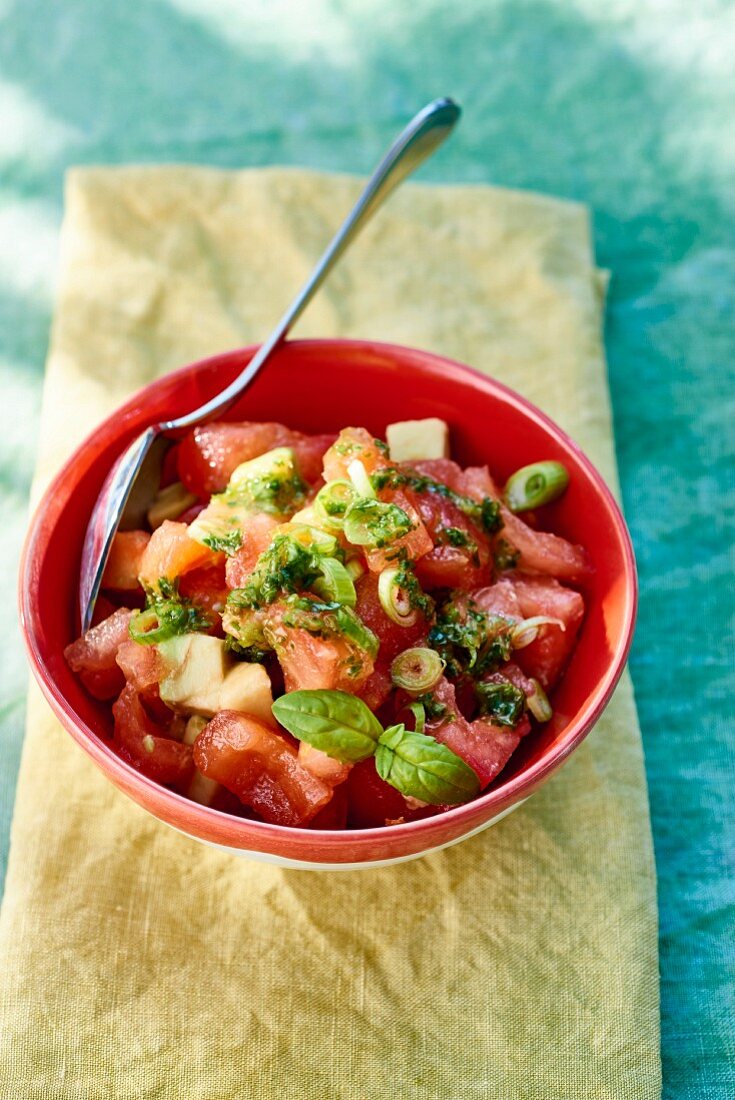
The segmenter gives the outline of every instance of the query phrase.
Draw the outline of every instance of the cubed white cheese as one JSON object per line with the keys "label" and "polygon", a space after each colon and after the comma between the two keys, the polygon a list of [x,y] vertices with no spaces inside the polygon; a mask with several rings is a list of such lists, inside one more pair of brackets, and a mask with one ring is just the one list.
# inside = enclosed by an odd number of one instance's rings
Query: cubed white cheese
{"label": "cubed white cheese", "polygon": [[162,700],[175,708],[212,717],[220,708],[220,691],[230,664],[230,658],[221,639],[201,634],[186,634],[169,639],[159,644],[159,650],[171,671],[160,683],[160,693]]}
{"label": "cubed white cheese", "polygon": [[397,422],[387,426],[386,435],[391,461],[398,462],[449,457],[449,436],[446,422],[438,418],[427,418],[420,420],[412,420]]}
{"label": "cubed white cheese", "polygon": [[252,715],[268,724],[273,724],[272,705],[273,701],[270,678],[262,665],[255,663],[239,662],[226,674],[220,689],[219,702],[221,710],[233,710]]}

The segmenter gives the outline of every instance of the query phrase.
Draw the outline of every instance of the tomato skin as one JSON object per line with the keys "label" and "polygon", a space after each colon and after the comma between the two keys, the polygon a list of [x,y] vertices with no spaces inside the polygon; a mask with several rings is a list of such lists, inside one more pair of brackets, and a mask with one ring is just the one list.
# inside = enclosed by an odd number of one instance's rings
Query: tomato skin
{"label": "tomato skin", "polygon": [[242,544],[233,556],[228,557],[226,565],[226,583],[229,588],[243,587],[251,575],[259,557],[267,548],[271,541],[273,529],[281,524],[279,519],[266,513],[254,513],[242,531]]}
{"label": "tomato skin", "polygon": [[128,626],[133,612],[126,608],[120,608],[111,615],[90,629],[81,637],[64,649],[64,657],[74,672],[99,672],[114,669],[116,665],[116,657],[119,647],[130,638]]}
{"label": "tomato skin", "polygon": [[173,581],[186,572],[205,566],[215,565],[224,562],[224,555],[216,553],[189,537],[186,525],[180,522],[166,520],[152,535],[143,555],[140,567],[140,580],[143,585],[153,587],[162,577]]}
{"label": "tomato skin", "polygon": [[[138,695],[131,685],[127,683],[112,709],[115,721],[114,738],[121,755],[125,759],[149,778],[164,784],[180,787],[187,783],[193,771],[192,747],[165,736],[165,731],[150,719],[145,711]],[[151,744],[146,738],[152,738],[152,751],[147,751]]]}
{"label": "tomato skin", "polygon": [[351,828],[376,828],[420,819],[440,813],[449,807],[418,804],[413,800],[408,800],[395,788],[381,779],[376,770],[374,760],[371,758],[353,766],[345,786],[348,802],[347,826]]}
{"label": "tomato skin", "polygon": [[332,798],[332,788],[303,767],[297,759],[297,752],[284,738],[251,716],[232,711],[220,711],[199,736],[194,745],[194,761],[200,772],[225,786],[267,822],[290,826],[306,825]]}
{"label": "tomato skin", "polygon": [[139,576],[141,564],[145,550],[151,537],[149,533],[141,530],[119,531],[114,536],[102,581],[102,588],[120,591],[134,591],[140,588]]}
{"label": "tomato skin", "polygon": [[195,428],[181,441],[178,459],[179,477],[189,491],[200,497],[206,497],[225,488],[231,475],[237,466],[277,447],[291,447],[295,454],[300,475],[307,482],[315,481],[321,473],[322,456],[334,439],[332,434],[310,436],[290,429],[279,423],[260,423],[252,422],[230,423],[217,422]]}

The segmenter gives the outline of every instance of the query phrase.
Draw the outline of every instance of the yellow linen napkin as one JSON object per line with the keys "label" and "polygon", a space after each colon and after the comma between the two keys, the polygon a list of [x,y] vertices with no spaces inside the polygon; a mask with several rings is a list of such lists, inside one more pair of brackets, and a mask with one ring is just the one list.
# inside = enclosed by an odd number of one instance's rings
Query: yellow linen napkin
{"label": "yellow linen napkin", "polygon": [[[36,690],[32,691],[0,930],[0,1096],[11,1098],[170,1098],[174,1100],[518,1100],[647,1100],[660,1095],[655,882],[641,743],[628,676],[595,731],[557,776],[510,818],[454,848],[399,867],[333,874],[280,870],[205,848],[158,823],[108,784],[52,717]],[[189,360],[264,337],[359,190],[356,180],[293,170],[228,173],[190,167],[75,170],[68,179],[60,288],[47,374],[37,493],[69,450],[134,387]],[[616,479],[601,337],[601,283],[592,263],[586,210],[578,205],[483,187],[406,187],[393,197],[310,308],[298,335],[371,337],[430,348],[487,370],[540,404],[580,442],[614,486]]]}

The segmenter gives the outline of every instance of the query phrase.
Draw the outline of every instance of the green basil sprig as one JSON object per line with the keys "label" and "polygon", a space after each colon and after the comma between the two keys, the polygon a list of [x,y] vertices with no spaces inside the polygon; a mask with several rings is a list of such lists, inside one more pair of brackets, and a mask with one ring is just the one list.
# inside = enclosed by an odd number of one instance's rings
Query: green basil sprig
{"label": "green basil sprig", "polygon": [[357,763],[374,755],[377,773],[406,797],[412,797],[433,805],[457,805],[468,801],[479,793],[479,780],[472,768],[446,746],[423,732],[407,730],[403,722],[384,730],[371,710],[363,701],[346,692],[327,690],[302,690],[286,694],[273,703],[273,715],[291,734],[343,763]]}
{"label": "green basil sprig", "polygon": [[433,805],[457,805],[468,801],[479,792],[479,780],[474,770],[444,744],[425,734],[408,730],[402,723],[386,729],[380,738],[375,757],[376,770],[382,779],[396,788],[405,796],[412,797]]}
{"label": "green basil sprig", "polygon": [[277,699],[272,706],[273,713],[279,723],[300,740],[306,741],[315,748],[344,763],[357,763],[373,755],[383,728],[368,706],[360,699],[346,692],[327,690],[305,690],[289,692]]}

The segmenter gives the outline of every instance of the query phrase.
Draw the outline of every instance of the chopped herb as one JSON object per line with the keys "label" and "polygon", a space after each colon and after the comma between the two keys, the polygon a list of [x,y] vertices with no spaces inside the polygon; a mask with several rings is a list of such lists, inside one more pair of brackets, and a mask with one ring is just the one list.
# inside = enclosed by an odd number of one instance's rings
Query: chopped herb
{"label": "chopped herb", "polygon": [[508,660],[512,649],[511,631],[514,624],[500,616],[489,615],[478,608],[471,598],[465,607],[459,607],[450,600],[440,609],[434,626],[428,636],[429,645],[435,648],[446,664],[446,672],[452,679],[466,672],[478,677]]}
{"label": "chopped herb", "polygon": [[494,563],[497,571],[501,571],[513,569],[517,564],[520,557],[520,553],[514,549],[506,539],[501,537],[496,540],[494,555]]}
{"label": "chopped herb", "polygon": [[382,548],[391,544],[409,533],[414,526],[408,514],[401,508],[394,504],[381,502],[372,498],[361,497],[350,505],[345,515],[344,528],[345,535],[351,543],[372,548]]}
{"label": "chopped herb", "polygon": [[224,535],[209,534],[202,537],[201,542],[216,552],[223,552],[230,556],[236,553],[242,545],[243,537],[241,529],[235,529]]}
{"label": "chopped herb", "polygon": [[254,570],[246,585],[231,592],[228,601],[237,607],[255,609],[271,603],[283,593],[293,593],[308,587],[322,575],[319,563],[319,555],[288,534],[281,534],[276,536],[268,547],[259,557]]}
{"label": "chopped herb", "polygon": [[237,639],[228,633],[225,640],[225,649],[239,660],[252,663],[262,663],[269,655],[270,651],[259,647],[255,645],[244,646]]}
{"label": "chopped herb", "polygon": [[437,700],[431,692],[425,694],[415,698],[414,703],[423,705],[425,716],[428,721],[434,721],[442,719],[448,721],[452,719],[454,715],[448,712],[446,705]]}
{"label": "chopped herb", "polygon": [[[286,598],[285,602],[287,610],[283,618],[283,625],[290,627],[303,629],[316,636],[327,638],[339,635],[369,654],[372,659],[377,655],[379,645],[378,640],[352,609],[336,602],[326,602],[304,596],[293,595]],[[355,674],[360,670],[356,668]]]}
{"label": "chopped herb", "polygon": [[389,453],[389,449],[387,444],[382,440],[378,438],[374,438],[373,443],[382,454],[387,456]]}
{"label": "chopped herb", "polygon": [[524,693],[518,688],[505,678],[499,676],[495,679],[476,683],[475,687],[480,707],[480,713],[490,718],[496,723],[514,728],[523,714],[526,702]]}
{"label": "chopped herb", "polygon": [[470,555],[471,560],[474,565],[480,565],[478,545],[470,536],[466,530],[453,526],[440,527],[437,532],[438,540],[451,546],[468,550]]}
{"label": "chopped herb", "polygon": [[445,484],[425,476],[418,475],[392,468],[377,470],[371,477],[372,486],[376,489],[407,487],[419,493],[431,492],[449,499],[480,528],[489,533],[494,533],[502,527],[499,503],[487,497],[480,502],[458,493]]}
{"label": "chopped herb", "polygon": [[211,618],[189,600],[179,596],[177,582],[163,577],[147,592],[145,609],[136,613],[131,619],[129,626],[130,637],[140,644],[148,645],[155,644],[177,635],[200,632],[209,630],[212,624]]}

